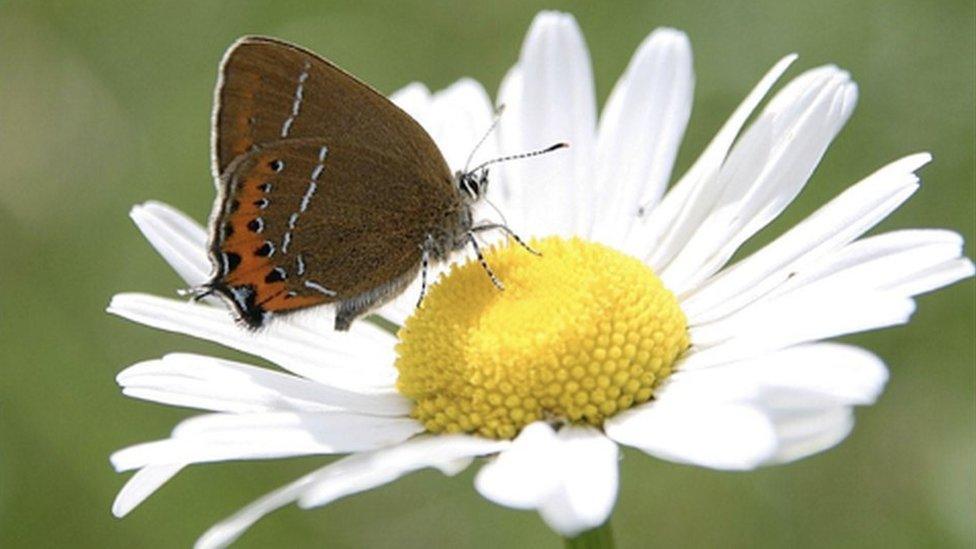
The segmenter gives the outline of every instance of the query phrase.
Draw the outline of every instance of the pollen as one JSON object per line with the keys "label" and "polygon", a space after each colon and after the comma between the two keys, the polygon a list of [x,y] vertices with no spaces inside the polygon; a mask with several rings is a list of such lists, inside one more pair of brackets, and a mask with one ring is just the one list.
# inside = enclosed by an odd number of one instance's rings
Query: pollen
{"label": "pollen", "polygon": [[410,414],[433,433],[475,433],[489,438],[513,439],[524,426],[538,420],[597,425],[620,411],[652,399],[656,388],[670,375],[676,359],[689,345],[686,320],[677,300],[650,268],[637,259],[600,244],[577,239],[551,237],[529,244],[543,255],[537,256],[512,243],[488,251],[484,258],[506,289],[497,289],[476,260],[454,267],[431,288],[423,303],[399,331],[397,349],[398,391],[415,403]]}

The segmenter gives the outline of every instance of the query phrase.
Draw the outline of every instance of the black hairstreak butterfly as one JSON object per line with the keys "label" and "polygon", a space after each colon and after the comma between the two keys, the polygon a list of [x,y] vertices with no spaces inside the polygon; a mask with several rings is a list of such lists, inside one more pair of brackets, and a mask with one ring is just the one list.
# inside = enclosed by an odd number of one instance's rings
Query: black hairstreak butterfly
{"label": "black hairstreak butterfly", "polygon": [[355,318],[395,297],[422,271],[425,285],[428,261],[446,260],[450,253],[472,244],[493,282],[501,287],[482,257],[474,234],[497,228],[515,236],[504,224],[475,224],[471,208],[487,192],[488,164],[511,158],[521,158],[561,148],[562,143],[537,152],[500,159],[452,174],[434,141],[418,123],[381,94],[328,61],[300,47],[267,37],[244,37],[229,48],[221,64],[214,105],[212,159],[218,194],[211,217],[209,253],[215,270],[209,282],[190,291],[197,297],[215,293],[229,303],[241,321],[254,329],[265,324],[270,316],[328,303],[336,304],[335,329],[347,330]]}

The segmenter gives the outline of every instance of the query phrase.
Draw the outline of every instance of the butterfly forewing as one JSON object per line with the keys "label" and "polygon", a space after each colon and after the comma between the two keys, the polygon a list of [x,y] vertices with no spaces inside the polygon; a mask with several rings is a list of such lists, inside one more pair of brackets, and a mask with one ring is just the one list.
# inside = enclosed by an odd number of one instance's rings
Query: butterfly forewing
{"label": "butterfly forewing", "polygon": [[259,327],[269,312],[282,312],[330,302],[369,305],[406,284],[416,274],[425,237],[457,213],[459,197],[446,164],[430,137],[415,121],[375,91],[323,59],[294,46],[265,38],[246,38],[234,45],[224,59],[214,115],[214,160],[220,194],[212,217],[211,254],[216,273],[209,286],[229,300],[243,321]]}
{"label": "butterfly forewing", "polygon": [[255,145],[287,138],[314,137],[332,143],[337,138],[356,143],[380,144],[389,154],[400,157],[402,162],[415,165],[423,172],[443,172],[449,178],[449,171],[438,148],[419,124],[375,90],[326,60],[297,46],[265,37],[245,37],[230,48],[222,63],[214,114],[214,162],[217,175],[222,175],[229,163]]}

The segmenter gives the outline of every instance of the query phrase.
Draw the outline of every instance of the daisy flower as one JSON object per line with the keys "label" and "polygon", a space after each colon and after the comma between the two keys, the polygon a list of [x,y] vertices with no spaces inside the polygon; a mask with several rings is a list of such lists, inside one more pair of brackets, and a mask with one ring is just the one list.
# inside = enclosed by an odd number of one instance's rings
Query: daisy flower
{"label": "daisy flower", "polygon": [[[503,80],[498,99],[508,109],[481,155],[526,151],[567,139],[573,147],[532,161],[506,164],[493,174],[489,197],[509,224],[544,252],[540,259],[517,247],[495,246],[486,257],[507,289],[497,292],[476,262],[450,267],[416,310],[417,285],[377,313],[400,329],[395,336],[375,323],[357,321],[348,333],[334,333],[329,309],[281,318],[256,333],[239,328],[224,306],[136,294],[115,295],[109,312],[149,326],[206,339],[272,361],[282,372],[202,355],[173,354],[131,366],[117,376],[126,396],[210,411],[177,424],[170,437],[121,449],[110,458],[117,471],[136,471],[116,498],[112,512],[122,517],[189,464],[336,453],[345,456],[259,499],[202,535],[200,548],[228,545],[263,515],[290,502],[309,509],[389,482],[428,466],[453,475],[484,457],[474,488],[501,506],[537,510],[548,526],[568,538],[607,522],[617,495],[619,445],[631,446],[660,459],[725,470],[744,470],[796,460],[835,446],[852,431],[854,406],[874,403],[889,376],[881,360],[866,350],[824,339],[908,322],[915,306],[912,297],[973,275],[973,263],[961,255],[961,236],[945,230],[902,230],[863,236],[918,189],[916,171],[931,159],[926,152],[904,157],[865,177],[762,249],[729,265],[739,247],[774,219],[796,197],[854,108],[858,90],[847,73],[831,65],[809,70],[781,87],[745,130],[744,125],[796,57],[782,58],[756,85],[686,173],[666,190],[691,109],[694,84],[689,40],[679,31],[661,28],[648,35],[615,86],[598,120],[588,50],[573,17],[546,11],[533,20],[518,61]],[[491,101],[478,82],[463,80],[436,94],[415,83],[392,98],[427,128],[453,167],[459,167],[492,119]],[[210,272],[204,227],[166,205],[151,202],[133,208],[132,218],[154,247],[191,287],[206,281]]]}

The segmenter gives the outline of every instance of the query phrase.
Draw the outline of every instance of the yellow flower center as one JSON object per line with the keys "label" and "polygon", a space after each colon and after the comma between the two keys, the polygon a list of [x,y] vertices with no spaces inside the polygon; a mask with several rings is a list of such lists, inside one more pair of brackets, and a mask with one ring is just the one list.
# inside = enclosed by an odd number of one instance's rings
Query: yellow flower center
{"label": "yellow flower center", "polygon": [[431,288],[422,305],[398,333],[398,391],[415,402],[411,415],[423,423],[429,432],[467,432],[493,438],[512,439],[523,427],[536,420],[566,421],[599,425],[615,413],[651,399],[655,388],[671,373],[673,362],[688,345],[685,317],[676,299],[649,267],[637,259],[592,242],[552,237],[530,243],[542,256],[535,256],[518,246],[510,245],[488,251],[485,259],[505,286],[505,291],[496,290],[476,260],[456,267]]}

